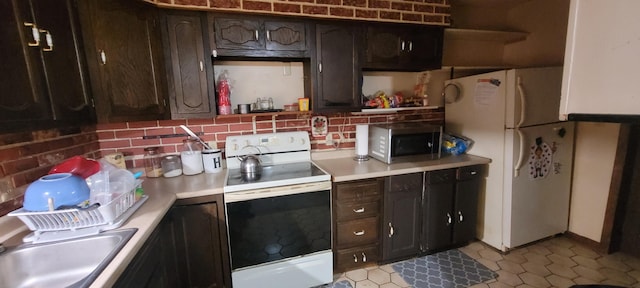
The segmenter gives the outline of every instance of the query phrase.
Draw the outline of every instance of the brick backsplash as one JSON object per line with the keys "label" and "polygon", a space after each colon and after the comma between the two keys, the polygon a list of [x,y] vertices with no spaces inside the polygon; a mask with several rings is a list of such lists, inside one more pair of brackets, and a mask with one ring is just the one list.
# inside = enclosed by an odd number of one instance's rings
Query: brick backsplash
{"label": "brick backsplash", "polygon": [[[303,131],[308,132],[311,138],[311,150],[330,150],[336,147],[325,145],[326,136],[313,137],[311,131],[311,113],[301,113],[297,114],[285,114],[274,116],[270,114],[260,115],[237,115],[221,116],[211,119],[165,120],[97,125],[96,133],[99,139],[101,155],[117,152],[123,153],[126,159],[127,167],[131,169],[143,167],[144,147],[159,146],[162,154],[172,154],[181,151],[182,141],[188,136],[178,125],[186,125],[203,139],[217,148],[223,149],[227,135],[236,135],[253,134],[254,124],[254,117],[256,133],[269,133],[274,132]],[[355,124],[406,122],[420,122],[442,124],[444,115],[442,108],[432,110],[417,110],[386,114],[378,114],[372,113],[360,114],[340,113],[327,116],[329,121],[328,132],[342,132],[344,139],[340,145],[340,149],[353,149],[355,145]],[[333,138],[340,139],[339,134],[334,133]]]}
{"label": "brick backsplash", "polygon": [[361,20],[387,22],[392,22],[450,26],[451,0],[270,0],[266,1],[246,0],[144,0],[160,7],[192,9],[226,12],[235,12],[269,14],[277,15],[302,16],[317,18]]}
{"label": "brick backsplash", "polygon": [[98,140],[98,136],[95,131],[95,126],[86,127],[69,127],[29,132],[10,133],[0,135],[0,217],[22,206],[23,192],[26,185],[43,176],[56,164],[75,155],[79,155],[96,159],[101,157]]}
{"label": "brick backsplash", "polygon": [[[182,140],[186,138],[186,134],[178,125],[186,125],[206,141],[218,148],[223,148],[227,136],[234,135],[253,134],[254,118],[256,133],[263,133],[297,131],[307,131],[311,138],[311,146],[314,151],[335,149],[335,147],[325,145],[326,136],[311,137],[311,119],[313,115],[309,113],[274,115],[268,114],[221,116],[211,119],[166,120],[100,124],[95,126],[62,128],[29,132],[5,134],[0,135],[0,217],[22,206],[24,190],[28,184],[44,175],[56,164],[75,155],[81,155],[88,158],[97,159],[109,153],[122,152],[125,156],[128,169],[138,169],[143,166],[144,147],[159,146],[163,154],[177,153],[181,150]],[[363,124],[404,122],[408,121],[440,124],[444,124],[444,109],[417,110],[386,114],[366,113],[359,114],[341,113],[328,115],[328,131],[342,133],[343,138],[338,149],[355,149],[355,124]],[[339,133],[333,133],[333,139],[340,140]]]}

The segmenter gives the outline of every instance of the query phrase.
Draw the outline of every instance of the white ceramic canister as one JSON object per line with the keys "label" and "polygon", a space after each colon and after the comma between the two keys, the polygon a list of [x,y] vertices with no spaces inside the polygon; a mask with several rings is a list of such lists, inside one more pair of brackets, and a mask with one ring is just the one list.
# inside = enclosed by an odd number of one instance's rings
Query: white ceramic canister
{"label": "white ceramic canister", "polygon": [[201,148],[199,147],[199,143],[193,139],[189,138],[184,140],[184,147],[182,152],[181,152],[182,172],[185,175],[195,175],[203,172],[203,162]]}
{"label": "white ceramic canister", "polygon": [[206,149],[202,151],[202,156],[204,167],[205,173],[218,173],[222,171],[222,158],[221,160],[222,152],[218,149]]}

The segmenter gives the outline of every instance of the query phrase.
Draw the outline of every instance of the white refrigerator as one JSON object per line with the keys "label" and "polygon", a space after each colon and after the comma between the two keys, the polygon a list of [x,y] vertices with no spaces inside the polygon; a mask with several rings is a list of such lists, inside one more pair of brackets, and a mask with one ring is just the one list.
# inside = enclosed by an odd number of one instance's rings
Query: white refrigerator
{"label": "white refrigerator", "polygon": [[500,250],[505,251],[550,236],[567,231],[568,224],[573,152],[574,122],[559,122],[558,117],[562,80],[562,66],[506,70],[454,79],[445,82],[445,131],[470,138],[475,141],[467,153],[490,158],[489,171],[479,205],[478,239]]}

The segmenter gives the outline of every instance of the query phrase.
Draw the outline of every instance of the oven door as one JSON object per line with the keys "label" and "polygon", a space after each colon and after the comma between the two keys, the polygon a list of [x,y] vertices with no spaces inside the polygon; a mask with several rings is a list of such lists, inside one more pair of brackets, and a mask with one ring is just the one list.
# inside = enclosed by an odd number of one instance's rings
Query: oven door
{"label": "oven door", "polygon": [[[321,285],[332,281],[331,227],[331,181],[317,182],[235,192],[225,194],[225,199],[233,282],[234,287],[259,287],[270,287],[267,282],[275,285],[292,284],[292,287],[305,287]],[[307,273],[300,272],[309,269]]]}

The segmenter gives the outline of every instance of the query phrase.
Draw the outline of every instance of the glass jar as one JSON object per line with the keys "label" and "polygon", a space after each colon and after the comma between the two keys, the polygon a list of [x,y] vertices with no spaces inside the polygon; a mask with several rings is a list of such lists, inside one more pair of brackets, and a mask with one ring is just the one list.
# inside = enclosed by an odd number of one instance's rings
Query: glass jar
{"label": "glass jar", "polygon": [[176,155],[168,155],[163,157],[161,163],[163,172],[163,176],[167,178],[174,177],[182,175],[182,167],[180,158]]}
{"label": "glass jar", "polygon": [[182,171],[183,175],[195,175],[203,172],[204,166],[203,168],[202,149],[199,142],[189,137],[183,141],[183,149],[181,153]]}
{"label": "glass jar", "polygon": [[159,147],[148,147],[144,149],[145,153],[143,158],[144,160],[145,171],[146,177],[158,177],[162,176],[161,157],[159,151]]}

